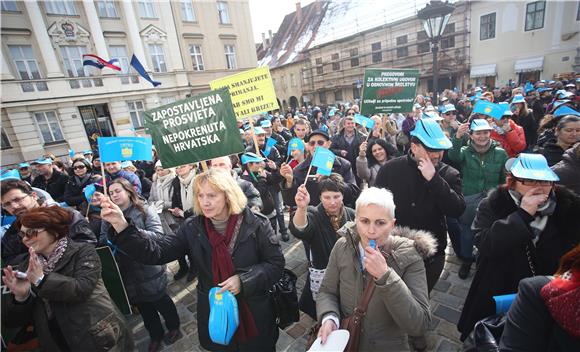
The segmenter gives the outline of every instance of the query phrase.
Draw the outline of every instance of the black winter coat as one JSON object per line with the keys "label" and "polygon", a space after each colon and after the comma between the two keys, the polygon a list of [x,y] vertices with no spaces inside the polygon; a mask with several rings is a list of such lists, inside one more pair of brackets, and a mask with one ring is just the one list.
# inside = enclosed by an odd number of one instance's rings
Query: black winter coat
{"label": "black winter coat", "polygon": [[580,156],[575,154],[573,150],[569,148],[564,154],[561,161],[552,167],[553,170],[560,178],[559,184],[568,188],[573,191],[578,195],[580,195]]}
{"label": "black winter coat", "polygon": [[539,148],[539,153],[543,155],[546,159],[549,166],[553,166],[562,160],[563,155],[565,151],[561,146],[557,144],[555,140],[552,140],[545,143],[542,148]]}
{"label": "black winter coat", "polygon": [[[18,234],[19,229],[16,228],[14,222],[2,237],[1,246],[1,255],[3,265],[9,265],[16,266],[23,262],[28,256],[28,248],[22,243],[22,239]],[[94,246],[97,244],[97,238],[95,234],[91,229],[89,224],[81,213],[71,208],[64,208],[74,214],[69,229],[68,235],[73,241],[83,243],[89,243]]]}
{"label": "black winter coat", "polygon": [[69,206],[76,207],[80,205],[86,200],[83,191],[85,187],[89,185],[98,181],[101,177],[95,174],[91,174],[84,182],[78,182],[76,176],[70,176],[67,183],[65,187],[64,196],[64,200]]}
{"label": "black winter coat", "polygon": [[409,151],[409,154],[390,160],[380,168],[375,181],[375,187],[389,189],[393,194],[396,207],[395,214],[397,225],[409,227],[413,229],[429,231],[434,234],[438,241],[437,254],[444,253],[447,243],[447,236],[446,217],[458,217],[465,211],[465,203],[462,192],[462,182],[458,171],[446,164],[440,162],[436,168],[436,173],[430,181],[425,180],[418,168],[417,163],[411,156]]}
{"label": "black winter coat", "polygon": [[240,179],[250,183],[259,193],[262,205],[261,210],[262,214],[269,216],[275,209],[275,202],[273,196],[273,194],[279,190],[280,186],[280,182],[284,179],[278,171],[270,172],[266,171],[266,177],[260,176],[255,174],[251,175],[248,171],[244,171],[240,177]]}
{"label": "black winter coat", "polygon": [[37,188],[44,190],[51,195],[52,198],[57,202],[64,202],[64,194],[66,185],[68,181],[68,176],[56,170],[53,170],[53,173],[50,179],[47,180],[43,175],[38,175],[34,180],[31,186]]}
{"label": "black winter coat", "polygon": [[[127,326],[125,320],[109,296],[101,277],[101,263],[97,253],[92,245],[69,241],[66,250],[52,272],[46,274],[41,286],[31,288],[36,296],[31,295],[24,303],[17,303],[12,294],[2,298],[2,327],[21,327],[33,321],[42,351],[60,351],[49,328],[50,324],[57,324],[70,351],[107,351],[113,348],[119,351],[132,351],[134,347],[131,330]],[[49,321],[46,311],[47,300],[56,321]],[[25,272],[28,267],[27,259],[20,270]]]}
{"label": "black winter coat", "polygon": [[[146,265],[141,262],[139,255],[131,254],[113,247],[113,251],[126,289],[128,298],[132,304],[146,302],[154,302],[160,299],[166,292],[167,278],[165,265]],[[141,236],[154,239],[159,238],[164,236],[161,221],[154,207],[145,205],[145,214],[142,213],[132,205],[122,212],[126,219]],[[114,229],[108,222],[102,220],[101,230],[115,246],[119,238]]]}
{"label": "black winter coat", "polygon": [[537,142],[538,134],[537,136],[538,125],[535,120],[531,110],[524,114],[519,116],[514,114],[512,118],[517,124],[523,128],[525,136],[526,142],[526,149],[531,150],[533,146],[535,146]]}
{"label": "black winter coat", "polygon": [[[280,246],[268,220],[261,215],[256,215],[248,207],[242,213],[243,219],[233,252],[232,258],[236,272],[240,277],[242,289],[240,294],[248,304],[256,323],[259,333],[259,337],[237,346],[239,351],[273,351],[278,337],[278,330],[268,289],[280,279],[285,262]],[[116,243],[121,250],[147,264],[164,264],[175,260],[187,254],[192,260],[198,272],[197,301],[197,319],[199,339],[202,347],[209,350],[224,350],[224,346],[215,344],[210,340],[208,330],[209,308],[208,292],[213,286],[211,258],[212,249],[204,225],[205,216],[189,217],[175,234],[161,237],[150,237],[142,235],[133,224],[118,235]],[[228,346],[229,350],[235,346]]]}
{"label": "black winter coat", "polygon": [[558,322],[554,320],[540,295],[540,290],[552,280],[547,276],[537,276],[532,278],[527,278],[520,281],[518,288],[518,294],[508,313],[500,344],[500,352],[518,352],[522,351],[531,352],[557,352],[580,351],[580,339],[571,336],[562,329]]}
{"label": "black winter coat", "polygon": [[356,170],[356,159],[359,154],[360,145],[366,140],[366,136],[362,134],[357,130],[355,129],[354,139],[351,144],[348,143],[344,135],[345,131],[343,130],[338,134],[332,137],[331,141],[332,141],[330,148],[331,151],[338,156],[342,156],[341,151],[347,151],[347,155],[343,157],[350,162],[352,170],[354,175],[357,175]]}
{"label": "black winter coat", "polygon": [[[353,208],[355,207],[355,202],[358,197],[360,190],[357,184],[349,161],[337,155],[332,168],[332,172],[340,174],[343,178],[346,185],[344,193],[344,205]],[[313,157],[309,157],[293,169],[293,183],[291,188],[283,190],[282,194],[286,205],[295,206],[294,198],[298,187],[304,183]],[[306,187],[310,195],[310,205],[317,206],[320,202],[318,184],[315,177],[310,177],[306,183]],[[310,175],[315,175],[318,167],[312,167],[310,171]]]}
{"label": "black winter coat", "polygon": [[462,340],[471,332],[476,322],[495,313],[495,305],[492,296],[516,293],[520,279],[533,276],[525,249],[528,248],[536,275],[551,275],[556,271],[560,257],[580,242],[580,223],[577,218],[580,213],[580,197],[563,187],[556,186],[555,191],[557,205],[553,214],[549,216],[547,224],[535,246],[532,242],[533,233],[529,224],[535,219],[516,205],[505,186],[501,186],[489,192],[488,196],[479,205],[472,227],[475,232],[475,245],[478,250],[477,267],[458,325]]}

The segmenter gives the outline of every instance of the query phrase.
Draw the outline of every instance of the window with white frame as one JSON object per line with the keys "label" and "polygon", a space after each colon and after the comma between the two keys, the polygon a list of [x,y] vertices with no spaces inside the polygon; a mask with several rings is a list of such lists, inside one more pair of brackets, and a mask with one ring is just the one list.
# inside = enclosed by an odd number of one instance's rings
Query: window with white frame
{"label": "window with white frame", "polygon": [[4,11],[11,11],[13,12],[18,11],[16,1],[2,0],[1,3],[1,10]]}
{"label": "window with white frame", "polygon": [[480,17],[480,40],[485,40],[495,38],[496,16],[495,12]]}
{"label": "window with white frame", "polygon": [[237,68],[236,59],[235,49],[233,45],[225,45],[224,47],[226,59],[227,67],[229,69],[235,69]]}
{"label": "window with white frame", "polygon": [[[64,66],[68,77],[86,77],[90,75],[84,69],[82,55],[86,53],[86,46],[60,46],[61,52],[63,60]],[[92,87],[92,82],[89,78],[84,80],[74,80],[69,81],[70,86],[74,89],[79,88],[82,83],[82,87]]]}
{"label": "window with white frame", "polygon": [[140,0],[139,3],[139,9],[140,17],[143,18],[157,18],[157,17],[154,6],[154,0]]}
{"label": "window with white frame", "polygon": [[203,57],[200,45],[190,45],[189,48],[192,61],[193,65],[193,70],[196,71],[202,71],[206,68],[204,68],[204,64]]}
{"label": "window with white frame", "polygon": [[34,115],[37,126],[42,138],[44,144],[56,142],[65,140],[64,138],[61,127],[56,114],[54,111],[47,111],[43,112],[35,112]]}
{"label": "window with white frame", "polygon": [[127,101],[127,104],[131,119],[133,127],[135,129],[144,127],[143,122],[144,105],[142,101]]}
{"label": "window with white frame", "polygon": [[163,46],[159,44],[149,44],[149,51],[151,58],[151,59],[153,66],[154,72],[167,72],[167,67],[165,59],[164,54]]}
{"label": "window with white frame", "polygon": [[196,19],[192,1],[190,0],[181,0],[181,6],[182,20],[185,21],[190,22],[194,22],[198,21]]}
{"label": "window with white frame", "polygon": [[[42,78],[39,71],[39,68],[32,49],[31,45],[9,45],[8,47],[13,61],[21,80],[37,80]],[[21,86],[24,92],[30,92],[35,91],[35,86],[38,91],[47,91],[48,89],[46,82],[37,82],[33,83],[23,82]]]}
{"label": "window with white frame", "polygon": [[1,149],[8,149],[12,147],[9,139],[6,133],[2,127],[1,132]]}
{"label": "window with white frame", "polygon": [[139,79],[137,75],[128,76],[131,74],[130,63],[126,50],[125,46],[121,45],[109,45],[109,51],[111,58],[115,58],[119,60],[119,66],[121,67],[121,71],[122,75],[120,77],[122,84],[129,84],[130,82],[135,83],[139,83]]}
{"label": "window with white frame", "polygon": [[72,1],[62,0],[45,0],[46,10],[48,14],[71,15],[77,15],[76,9],[74,4]]}
{"label": "window with white frame", "polygon": [[544,20],[546,1],[535,1],[537,2],[528,3],[526,6],[525,32],[526,31],[534,30],[543,28],[544,24]]}
{"label": "window with white frame", "polygon": [[99,17],[110,18],[117,18],[118,16],[114,1],[112,0],[98,0],[97,2],[96,0],[97,10]]}
{"label": "window with white frame", "polygon": [[222,24],[230,24],[230,18],[229,13],[228,6],[227,2],[223,1],[217,1],[217,7],[219,19],[219,23]]}

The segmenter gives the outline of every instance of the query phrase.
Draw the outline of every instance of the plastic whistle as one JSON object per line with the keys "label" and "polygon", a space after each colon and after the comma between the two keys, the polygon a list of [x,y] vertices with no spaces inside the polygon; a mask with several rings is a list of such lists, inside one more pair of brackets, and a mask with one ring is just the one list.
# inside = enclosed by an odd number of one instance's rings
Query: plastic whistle
{"label": "plastic whistle", "polygon": [[372,238],[369,242],[370,247],[373,247],[371,248],[376,249],[376,248],[375,244],[376,246],[375,240],[372,240]]}

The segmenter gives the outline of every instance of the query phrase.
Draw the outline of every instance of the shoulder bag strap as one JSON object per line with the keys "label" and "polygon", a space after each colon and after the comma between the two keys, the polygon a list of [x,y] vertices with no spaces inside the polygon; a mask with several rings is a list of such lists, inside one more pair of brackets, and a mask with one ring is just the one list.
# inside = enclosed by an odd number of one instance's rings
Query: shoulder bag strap
{"label": "shoulder bag strap", "polygon": [[369,282],[363,293],[363,297],[362,299],[357,306],[355,310],[355,312],[357,312],[363,315],[365,314],[372,295],[376,286],[372,278],[369,278]]}

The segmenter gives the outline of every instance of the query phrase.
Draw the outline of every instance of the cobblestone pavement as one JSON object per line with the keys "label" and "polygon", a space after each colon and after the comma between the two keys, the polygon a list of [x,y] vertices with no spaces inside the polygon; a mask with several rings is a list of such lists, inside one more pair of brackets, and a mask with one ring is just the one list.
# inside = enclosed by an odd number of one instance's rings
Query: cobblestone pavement
{"label": "cobblestone pavement", "polygon": [[[448,246],[448,253],[443,273],[441,277],[431,294],[432,323],[427,333],[428,350],[437,352],[460,351],[459,335],[455,325],[459,318],[461,309],[471,281],[473,270],[468,280],[461,280],[457,275],[460,264],[459,260],[453,255],[453,250]],[[197,279],[189,283],[183,279],[177,282],[172,279],[179,265],[175,262],[168,265],[169,293],[176,304],[181,321],[181,327],[184,337],[172,345],[163,347],[163,351],[205,351],[200,345],[197,335],[197,323],[195,318],[196,306],[196,291]],[[307,332],[314,323],[312,319],[301,312],[301,320],[281,332],[277,345],[277,351],[298,352],[305,351]],[[291,240],[287,243],[281,242],[286,260],[286,267],[292,270],[298,277],[298,295],[302,290],[306,279],[307,265],[304,249],[300,241],[291,236]],[[139,314],[130,316],[129,322],[134,332],[137,347],[139,351],[146,351],[149,343],[149,338]]]}

